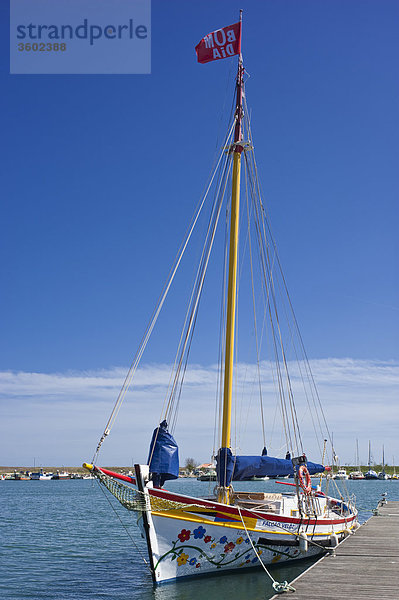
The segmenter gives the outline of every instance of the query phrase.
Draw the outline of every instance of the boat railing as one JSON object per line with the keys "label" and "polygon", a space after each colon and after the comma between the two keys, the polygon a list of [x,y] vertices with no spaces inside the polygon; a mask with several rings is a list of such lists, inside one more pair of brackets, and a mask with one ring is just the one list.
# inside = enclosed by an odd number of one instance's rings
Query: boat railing
{"label": "boat railing", "polygon": [[314,517],[322,516],[323,512],[321,507],[319,498],[313,495],[303,494],[299,496],[299,501],[298,501],[300,508],[301,512],[307,516]]}

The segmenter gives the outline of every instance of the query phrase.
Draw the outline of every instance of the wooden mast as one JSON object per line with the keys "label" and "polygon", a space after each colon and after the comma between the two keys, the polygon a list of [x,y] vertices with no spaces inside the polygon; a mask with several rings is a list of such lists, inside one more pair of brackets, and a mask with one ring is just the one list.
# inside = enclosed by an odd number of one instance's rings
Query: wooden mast
{"label": "wooden mast", "polygon": [[[234,143],[232,149],[234,154],[233,159],[232,190],[231,209],[230,232],[229,261],[226,325],[226,346],[224,380],[223,407],[222,431],[221,450],[230,448],[231,442],[231,422],[233,375],[235,327],[238,250],[238,236],[240,201],[240,185],[241,155],[243,148],[241,144],[242,138],[242,97],[243,71],[242,58],[240,54],[236,84],[236,102]],[[229,504],[229,489],[220,487],[218,497],[219,502]],[[240,21],[242,21],[242,11],[240,11]]]}

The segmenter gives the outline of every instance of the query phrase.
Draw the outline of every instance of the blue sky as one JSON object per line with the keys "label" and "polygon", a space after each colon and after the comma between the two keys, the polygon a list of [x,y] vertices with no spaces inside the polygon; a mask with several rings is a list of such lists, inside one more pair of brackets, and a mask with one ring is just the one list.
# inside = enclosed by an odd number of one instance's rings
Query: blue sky
{"label": "blue sky", "polygon": [[[341,401],[354,413],[364,446],[370,437],[378,448],[386,440],[388,457],[399,452],[395,447],[397,423],[398,309],[398,85],[397,72],[399,7],[397,1],[381,0],[301,0],[192,2],[152,1],[152,75],[30,75],[9,75],[8,3],[1,2],[1,51],[2,210],[0,284],[0,369],[5,379],[1,400],[6,428],[0,464],[29,463],[36,452],[42,463],[77,464],[91,454],[116,395],[121,375],[133,356],[176,251],[206,181],[223,129],[222,104],[229,107],[236,60],[198,66],[193,48],[207,32],[236,21],[240,7],[244,9],[243,52],[248,73],[247,94],[263,188],[286,277],[309,356],[318,365],[332,365],[331,383],[323,376],[322,386],[328,403]],[[144,386],[157,386],[159,369],[173,360],[175,350],[168,343],[175,328],[172,306],[142,361],[154,371]],[[106,459],[123,464],[131,454],[144,455],[154,422],[140,426],[140,441],[125,450],[122,432]],[[340,424],[334,413],[332,429],[342,428],[343,460],[353,459],[356,427]],[[202,373],[216,362],[206,339],[193,347],[193,360]],[[191,452],[188,436],[181,454],[207,459],[207,442]],[[387,406],[374,413],[387,420],[373,430],[373,405],[386,399]],[[371,375],[347,385],[347,364],[357,372]],[[78,424],[72,449],[64,423]],[[104,385],[93,395],[86,390],[93,378]],[[335,360],[345,369],[334,370]],[[26,384],[35,373],[35,385]]]}

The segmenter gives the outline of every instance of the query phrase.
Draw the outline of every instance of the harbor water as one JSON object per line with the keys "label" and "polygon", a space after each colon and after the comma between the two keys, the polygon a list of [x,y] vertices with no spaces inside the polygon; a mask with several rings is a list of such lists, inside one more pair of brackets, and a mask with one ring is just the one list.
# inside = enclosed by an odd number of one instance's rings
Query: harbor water
{"label": "harbor water", "polygon": [[[125,510],[94,480],[0,481],[0,511],[1,533],[0,556],[0,599],[5,600],[185,600],[214,600],[224,597],[234,600],[265,600],[273,595],[270,578],[261,568],[230,574],[223,574],[167,584],[154,588],[146,561],[146,546],[137,529],[135,514]],[[370,517],[383,492],[387,492],[387,500],[399,500],[399,481],[359,481],[337,482],[341,486],[345,485],[350,493],[356,495],[361,522]],[[198,496],[207,495],[215,485],[191,479],[178,479],[165,485],[171,490]],[[306,560],[288,566],[270,566],[271,575],[278,581],[291,581],[313,562]],[[258,482],[244,482],[239,484],[240,489],[280,492],[284,487],[271,480]]]}

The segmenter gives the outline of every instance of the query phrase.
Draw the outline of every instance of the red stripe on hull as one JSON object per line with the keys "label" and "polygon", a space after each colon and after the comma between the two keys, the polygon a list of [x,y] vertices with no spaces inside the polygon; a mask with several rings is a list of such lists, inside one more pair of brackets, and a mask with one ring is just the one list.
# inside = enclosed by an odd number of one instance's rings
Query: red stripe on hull
{"label": "red stripe on hull", "polygon": [[[228,505],[224,505],[203,499],[179,495],[162,489],[153,489],[149,488],[149,493],[154,496],[168,500],[189,504],[195,504],[212,510],[218,513],[222,512],[231,515],[234,520],[242,521],[240,515],[236,508]],[[344,524],[351,523],[355,518],[355,514],[347,518],[329,519],[305,519],[285,517],[265,512],[265,514],[259,511],[253,512],[244,509],[240,509],[241,515],[245,516],[249,518],[264,519],[267,515],[267,519],[283,523],[291,523],[299,525],[305,521],[309,525],[319,525]]]}

